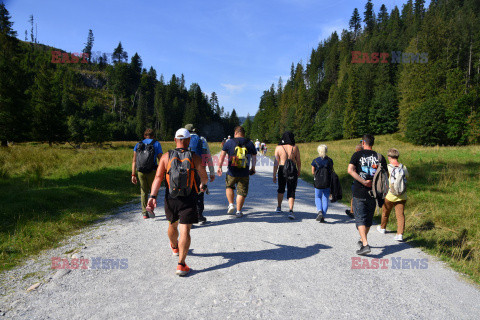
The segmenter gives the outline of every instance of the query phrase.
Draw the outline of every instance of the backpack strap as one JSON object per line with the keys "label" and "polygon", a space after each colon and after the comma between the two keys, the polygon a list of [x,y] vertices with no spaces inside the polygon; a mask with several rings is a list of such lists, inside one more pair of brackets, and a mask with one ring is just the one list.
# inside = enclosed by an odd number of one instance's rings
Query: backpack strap
{"label": "backpack strap", "polygon": [[379,168],[382,167],[382,163],[383,157],[380,153],[376,152],[378,160],[379,160]]}
{"label": "backpack strap", "polygon": [[[294,159],[290,159],[290,155],[288,155],[288,153],[285,148],[283,144],[282,147],[284,150],[287,156],[287,161],[288,159],[292,160]],[[291,155],[295,154],[294,153],[294,149],[292,149],[292,154]]]}
{"label": "backpack strap", "polygon": [[154,145],[156,142],[156,140],[152,139],[152,141],[147,145]]}

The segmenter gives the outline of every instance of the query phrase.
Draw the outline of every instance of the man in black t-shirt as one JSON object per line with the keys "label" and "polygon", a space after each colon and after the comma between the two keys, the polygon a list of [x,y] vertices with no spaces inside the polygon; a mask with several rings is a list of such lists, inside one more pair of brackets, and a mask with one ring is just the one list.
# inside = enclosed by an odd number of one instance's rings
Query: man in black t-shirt
{"label": "man in black t-shirt", "polygon": [[[242,209],[245,199],[248,193],[249,180],[249,176],[255,173],[256,156],[257,152],[254,145],[250,140],[245,138],[245,131],[243,127],[237,126],[235,129],[234,139],[229,139],[223,146],[219,161],[219,167],[217,171],[218,176],[222,176],[222,165],[228,153],[228,171],[226,175],[226,195],[229,203],[227,211],[228,214],[235,214],[237,218],[243,217]],[[237,198],[236,209],[234,205],[234,193],[235,187],[237,190]],[[239,161],[238,152],[246,157],[241,161]],[[253,166],[249,169],[250,160]]]}
{"label": "man in black t-shirt", "polygon": [[[364,150],[356,152],[352,155],[348,168],[348,172],[355,180],[353,184],[353,201],[352,201],[357,230],[358,229],[361,239],[358,243],[360,247],[355,253],[362,255],[369,254],[371,250],[367,240],[367,235],[372,224],[374,214],[376,206],[376,201],[370,194],[372,187],[372,181],[380,162],[377,152],[372,150],[374,143],[374,137],[368,134],[363,136],[362,143]],[[382,166],[386,168],[387,164],[385,159],[382,155],[381,160]]]}

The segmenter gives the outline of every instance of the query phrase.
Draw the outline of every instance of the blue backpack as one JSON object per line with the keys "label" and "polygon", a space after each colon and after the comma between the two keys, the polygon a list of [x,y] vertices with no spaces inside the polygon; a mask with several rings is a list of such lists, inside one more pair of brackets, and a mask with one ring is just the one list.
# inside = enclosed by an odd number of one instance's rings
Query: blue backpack
{"label": "blue backpack", "polygon": [[189,149],[196,154],[201,157],[203,153],[203,144],[200,138],[197,134],[192,134],[190,140]]}

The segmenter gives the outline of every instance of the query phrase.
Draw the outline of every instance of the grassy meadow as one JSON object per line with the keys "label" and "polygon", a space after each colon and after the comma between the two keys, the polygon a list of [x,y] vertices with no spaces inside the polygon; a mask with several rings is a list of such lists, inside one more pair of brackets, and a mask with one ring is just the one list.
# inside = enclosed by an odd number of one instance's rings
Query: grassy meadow
{"label": "grassy meadow", "polygon": [[[11,268],[27,256],[37,253],[41,250],[55,246],[59,241],[81,228],[112,212],[112,210],[139,196],[139,187],[131,184],[131,174],[132,149],[136,142],[113,142],[102,146],[84,145],[79,150],[67,145],[55,145],[51,148],[47,144],[29,143],[17,144],[7,148],[0,148],[0,270]],[[161,142],[164,151],[173,147],[173,142]]]}
{"label": "grassy meadow", "polygon": [[[453,268],[472,277],[475,281],[480,282],[480,146],[456,147],[422,147],[403,142],[397,135],[376,136],[374,150],[386,155],[389,148],[394,147],[400,151],[400,162],[407,166],[410,176],[407,183],[406,226],[405,240],[448,262]],[[349,204],[351,197],[351,184],[353,180],[347,173],[347,167],[351,156],[360,139],[324,142],[328,147],[328,154],[334,161],[334,167],[341,180],[344,197],[342,202]],[[310,163],[317,155],[316,149],[320,142],[299,144],[302,160],[302,178],[313,183]],[[395,213],[392,212],[387,229],[396,231]]]}

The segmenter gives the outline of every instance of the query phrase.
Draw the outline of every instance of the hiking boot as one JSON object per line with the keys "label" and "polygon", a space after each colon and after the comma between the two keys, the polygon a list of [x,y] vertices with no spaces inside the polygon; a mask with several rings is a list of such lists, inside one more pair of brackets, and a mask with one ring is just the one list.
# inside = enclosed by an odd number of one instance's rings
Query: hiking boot
{"label": "hiking boot", "polygon": [[281,207],[277,207],[275,213],[282,213]]}
{"label": "hiking boot", "polygon": [[345,212],[347,215],[348,216],[351,218],[354,218],[354,216],[352,212],[348,209],[346,209]]}
{"label": "hiking boot", "polygon": [[232,215],[234,214],[236,209],[234,205],[235,204],[230,204],[228,205],[227,214]]}
{"label": "hiking boot", "polygon": [[316,221],[320,221],[324,219],[323,214],[323,213],[320,209],[320,212],[319,210],[316,218]]}
{"label": "hiking boot", "polygon": [[290,210],[288,216],[288,218],[292,220],[296,218],[295,217],[292,210]]}
{"label": "hiking boot", "polygon": [[380,225],[376,225],[378,226],[376,228],[379,233],[385,234],[386,233],[386,229],[382,229]]}
{"label": "hiking boot", "polygon": [[326,223],[325,219],[323,217],[320,219],[320,223]]}
{"label": "hiking boot", "polygon": [[143,215],[143,219],[148,219],[149,218],[148,213]]}
{"label": "hiking boot", "polygon": [[235,218],[239,218],[243,217],[243,213],[241,211],[237,211],[235,215],[237,217]]}
{"label": "hiking boot", "polygon": [[170,242],[171,251],[172,249],[172,255],[174,256],[178,256],[179,254],[179,250],[177,246],[177,248],[173,248],[172,244]]}
{"label": "hiking boot", "polygon": [[401,242],[403,242],[403,235],[401,234],[396,234],[394,238],[394,240]]}
{"label": "hiking boot", "polygon": [[204,224],[208,221],[207,220],[203,215],[198,215],[199,224],[203,225]]}
{"label": "hiking boot", "polygon": [[360,239],[357,243],[357,244],[359,248],[360,249],[363,245],[363,243]]}
{"label": "hiking boot", "polygon": [[370,246],[368,244],[364,246],[363,246],[358,250],[355,252],[359,255],[365,255],[371,252]]}
{"label": "hiking boot", "polygon": [[147,211],[148,218],[155,218],[155,215],[153,211]]}
{"label": "hiking boot", "polygon": [[190,268],[185,264],[184,266],[180,264],[177,265],[176,275],[180,276],[184,276],[188,274],[190,272]]}

